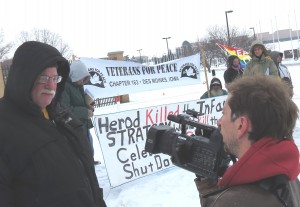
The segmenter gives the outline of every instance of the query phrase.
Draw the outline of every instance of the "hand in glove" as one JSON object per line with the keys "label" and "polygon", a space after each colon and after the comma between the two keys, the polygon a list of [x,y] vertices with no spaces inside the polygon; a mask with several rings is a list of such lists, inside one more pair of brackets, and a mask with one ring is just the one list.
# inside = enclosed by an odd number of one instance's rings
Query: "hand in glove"
{"label": "hand in glove", "polygon": [[95,106],[89,105],[87,106],[88,110],[92,110],[90,111],[94,112],[94,107]]}
{"label": "hand in glove", "polygon": [[217,182],[209,178],[199,176],[198,175],[194,181],[196,185],[197,189],[199,193],[200,200],[202,200],[202,197],[212,192],[218,191],[223,189],[226,187],[219,187],[217,184]]}
{"label": "hand in glove", "polygon": [[94,117],[93,116],[93,111],[88,109],[88,118]]}

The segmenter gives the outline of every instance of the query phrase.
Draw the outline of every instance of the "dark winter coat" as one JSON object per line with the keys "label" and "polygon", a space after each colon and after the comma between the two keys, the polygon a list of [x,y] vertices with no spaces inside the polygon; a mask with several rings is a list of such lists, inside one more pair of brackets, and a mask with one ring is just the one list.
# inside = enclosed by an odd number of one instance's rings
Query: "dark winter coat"
{"label": "dark winter coat", "polygon": [[[66,59],[62,57],[58,50],[48,45],[37,42],[26,42],[16,50],[6,85],[4,97],[0,101],[0,207],[100,207],[105,206],[103,199],[102,191],[99,187],[96,175],[89,145],[87,139],[82,138],[83,135],[81,122],[70,115],[70,113],[63,107],[57,104],[62,92],[69,73],[69,65]],[[58,66],[58,74],[64,77],[58,85],[56,94],[52,102],[47,108],[50,118],[49,120],[45,118],[39,107],[31,100],[31,91],[34,82],[37,77],[46,67],[53,66],[56,62]]]}
{"label": "dark winter coat", "polygon": [[83,86],[72,82],[70,78],[68,78],[68,79],[65,86],[65,90],[63,91],[62,98],[63,103],[64,103],[77,118],[79,118],[83,125],[84,132],[86,136],[88,135],[88,131],[92,126],[92,124],[90,118],[88,118],[88,110],[87,106],[85,102],[84,94],[84,90]]}
{"label": "dark winter coat", "polygon": [[242,69],[237,70],[233,68],[233,63],[234,59],[239,58],[237,57],[238,56],[232,55],[228,57],[227,64],[227,69],[225,71],[223,76],[224,78],[225,83],[228,84],[230,83],[237,78],[241,77],[243,76],[243,72]]}
{"label": "dark winter coat", "polygon": [[[222,95],[228,95],[228,92],[226,90],[222,89],[222,84],[220,80],[221,79],[219,79],[215,77],[213,78],[212,79],[210,83],[210,90],[211,92],[213,83],[217,81],[220,85],[221,87]],[[207,90],[206,92],[204,92],[200,98],[200,99],[204,99],[212,97],[214,97],[214,96],[210,94],[210,97]]]}
{"label": "dark winter coat", "polygon": [[[299,163],[299,151],[292,139],[279,140],[268,137],[261,139],[253,144],[240,159],[229,168],[226,171],[222,178],[218,181],[218,185],[207,179],[202,180],[197,178],[195,181],[199,194],[202,207],[229,207],[233,206],[244,207],[251,207],[255,206],[260,207],[280,207],[284,206],[275,195],[275,193],[271,192],[267,186],[266,181],[262,186],[262,181],[269,178],[283,175],[286,179],[282,185],[275,185],[278,187],[283,187],[290,190],[290,197],[284,197],[288,203],[293,203],[296,205],[289,205],[289,207],[298,207],[300,203],[300,185],[297,179],[300,170]],[[277,183],[272,180],[269,184]]]}

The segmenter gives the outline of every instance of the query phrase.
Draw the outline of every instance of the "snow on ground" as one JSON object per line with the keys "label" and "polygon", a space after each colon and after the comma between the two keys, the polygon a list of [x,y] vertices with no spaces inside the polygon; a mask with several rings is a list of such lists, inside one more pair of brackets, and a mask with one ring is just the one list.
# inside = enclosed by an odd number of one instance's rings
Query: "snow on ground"
{"label": "snow on ground", "polygon": [[[100,185],[104,190],[104,198],[108,207],[177,207],[186,206],[190,207],[195,206],[200,206],[197,190],[193,181],[195,177],[193,173],[187,171],[177,167],[176,166],[158,173],[127,183],[115,188],[110,189],[110,186],[105,167],[101,150],[94,133],[94,137],[95,159],[101,161],[102,164],[96,166],[96,172]],[[206,90],[205,82],[203,79],[199,85],[187,86],[178,88],[166,89],[144,93],[134,94],[130,94],[130,103],[128,109],[136,107],[143,103],[143,106],[148,106],[155,104],[165,104],[173,101],[192,100],[199,98]],[[294,95],[293,99],[300,109],[300,62],[286,62],[292,77],[294,86]],[[294,133],[294,137],[299,150],[300,148],[300,121],[298,119]],[[223,74],[225,69],[224,67],[222,68],[216,68],[216,76],[221,80],[224,86]],[[211,80],[212,75],[208,72],[208,79]],[[153,97],[155,97],[156,101],[153,101]]]}

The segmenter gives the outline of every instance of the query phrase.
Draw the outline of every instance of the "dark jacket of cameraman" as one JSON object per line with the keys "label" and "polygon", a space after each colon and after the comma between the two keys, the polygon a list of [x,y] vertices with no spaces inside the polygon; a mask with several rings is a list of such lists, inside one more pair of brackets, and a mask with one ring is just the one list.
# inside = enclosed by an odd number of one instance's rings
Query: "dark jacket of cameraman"
{"label": "dark jacket of cameraman", "polygon": [[[287,140],[279,141],[269,138],[263,138],[255,143],[246,153],[246,154],[229,168],[226,171],[222,178],[218,181],[218,185],[209,179],[201,178],[194,179],[199,192],[201,207],[230,207],[234,206],[241,207],[251,207],[255,206],[260,207],[281,207],[285,206],[292,207],[300,206],[300,185],[297,177],[299,173],[299,159],[294,159],[300,155],[299,152],[292,140]],[[298,156],[288,156],[293,154]],[[287,189],[290,193],[287,194]]]}
{"label": "dark jacket of cameraman", "polygon": [[[6,85],[4,97],[0,102],[0,207],[105,207],[102,190],[99,186],[96,175],[90,149],[87,140],[83,138],[82,123],[71,115],[58,101],[69,73],[69,66],[67,60],[52,46],[37,42],[26,42],[18,48],[14,56]],[[57,84],[56,94],[51,103],[47,108],[49,117],[44,115],[39,106],[32,101],[31,92],[34,82],[42,71],[56,62],[58,66],[57,74],[63,77],[61,82]]]}

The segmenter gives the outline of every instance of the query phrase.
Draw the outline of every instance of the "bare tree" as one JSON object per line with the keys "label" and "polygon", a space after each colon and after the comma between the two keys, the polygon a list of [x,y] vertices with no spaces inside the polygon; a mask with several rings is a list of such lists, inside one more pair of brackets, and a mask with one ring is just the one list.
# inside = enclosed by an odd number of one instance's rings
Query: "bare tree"
{"label": "bare tree", "polygon": [[208,34],[207,36],[209,40],[217,40],[222,44],[226,44],[227,40],[227,29],[226,31],[225,27],[221,27],[216,25],[211,27],[207,29]]}
{"label": "bare tree", "polygon": [[20,34],[19,41],[22,43],[28,41],[37,41],[45,43],[51,45],[59,50],[59,51],[64,57],[68,59],[72,54],[72,51],[68,44],[63,41],[61,37],[57,34],[46,29],[33,29],[30,33],[25,31],[22,31]]}
{"label": "bare tree", "polygon": [[194,54],[192,46],[190,42],[186,41],[185,40],[182,44],[182,46],[181,46],[183,50],[183,57],[185,57],[190,56]]}
{"label": "bare tree", "polygon": [[202,47],[204,51],[205,51],[207,64],[209,66],[213,64],[212,60],[217,59],[222,59],[226,60],[226,54],[218,47],[216,43],[225,44],[226,44],[227,40],[227,31],[225,28],[218,26],[212,26],[214,27],[210,27],[207,31],[208,33],[206,37],[200,40],[198,39],[196,43],[195,44],[195,49],[194,47],[195,52],[200,52]]}
{"label": "bare tree", "polygon": [[[242,49],[246,51],[248,51],[250,48],[251,43],[253,40],[251,36],[249,31],[241,30],[240,31],[237,27],[233,26],[229,32],[230,32],[230,38],[231,46],[234,47]],[[225,27],[214,26],[214,27],[208,29],[208,38],[211,40],[216,40],[218,44],[219,43],[222,44],[227,45],[228,39],[227,33],[227,29],[225,29]]]}
{"label": "bare tree", "polygon": [[5,44],[4,41],[4,35],[2,29],[0,32],[0,60],[4,59],[5,58],[5,54],[6,56],[10,51],[13,46],[13,45],[14,44],[10,43]]}
{"label": "bare tree", "polygon": [[212,60],[219,58],[225,58],[225,56],[224,52],[220,50],[220,48],[215,44],[220,40],[216,40],[207,38],[206,39],[198,40],[196,49],[197,53],[198,51],[201,52],[201,49],[202,47],[205,52],[206,58],[206,64],[209,69],[212,64]]}
{"label": "bare tree", "polygon": [[241,31],[240,30],[234,38],[233,39],[235,48],[236,47],[242,49],[249,52],[252,41],[253,43],[253,39],[251,35],[252,34],[248,34],[250,33],[244,30]]}
{"label": "bare tree", "polygon": [[[210,65],[212,64],[212,60],[217,59],[222,59],[226,61],[228,54],[223,52],[217,45],[216,43],[227,45],[228,40],[227,31],[226,27],[216,26],[211,26],[207,31],[208,33],[206,37],[201,40],[198,39],[198,43],[194,43],[194,52],[200,52],[202,47],[204,49],[206,53],[206,57]],[[233,26],[230,31],[231,46],[242,49],[246,51],[249,51],[250,45],[252,41],[251,36],[250,34],[245,31],[239,31],[238,28]]]}

